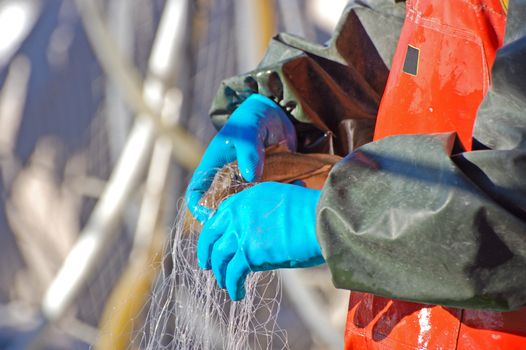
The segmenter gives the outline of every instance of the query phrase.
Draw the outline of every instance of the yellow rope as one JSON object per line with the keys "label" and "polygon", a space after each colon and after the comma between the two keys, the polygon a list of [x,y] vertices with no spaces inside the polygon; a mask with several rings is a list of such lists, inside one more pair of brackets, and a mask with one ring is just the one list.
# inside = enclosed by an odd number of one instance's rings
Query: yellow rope
{"label": "yellow rope", "polygon": [[274,15],[274,0],[255,0],[257,14],[254,14],[259,17],[260,31],[260,41],[258,44],[258,53],[261,58],[265,52],[269,42],[274,35],[276,30],[276,27]]}

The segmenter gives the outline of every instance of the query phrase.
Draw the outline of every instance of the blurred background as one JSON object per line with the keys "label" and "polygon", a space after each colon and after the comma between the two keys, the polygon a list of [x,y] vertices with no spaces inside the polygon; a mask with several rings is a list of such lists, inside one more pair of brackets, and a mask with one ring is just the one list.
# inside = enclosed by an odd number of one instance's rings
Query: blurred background
{"label": "blurred background", "polygon": [[[112,319],[115,301],[122,299],[122,292],[145,294],[154,278],[156,255],[169,233],[192,169],[215,132],[207,112],[221,80],[255,68],[271,37],[278,32],[287,31],[320,43],[328,40],[346,1],[293,0],[0,0],[0,349],[112,349],[127,348],[130,344],[107,344],[100,336],[133,321],[145,298],[132,301],[116,327]],[[287,332],[290,349],[338,349],[342,347],[347,293],[333,289],[327,270],[288,271],[283,275],[284,291],[278,322]]]}

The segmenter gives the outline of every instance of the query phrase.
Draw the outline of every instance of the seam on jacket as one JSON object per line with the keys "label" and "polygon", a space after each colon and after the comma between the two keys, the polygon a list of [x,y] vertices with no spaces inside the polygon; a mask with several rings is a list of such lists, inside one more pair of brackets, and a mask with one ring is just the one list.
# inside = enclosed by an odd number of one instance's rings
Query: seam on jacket
{"label": "seam on jacket", "polygon": [[[461,0],[464,2],[468,4],[472,7],[479,10],[486,10],[492,13],[502,17],[506,16],[506,14],[498,11],[492,8],[487,5],[478,3],[478,4],[468,0]],[[501,1],[500,1],[501,3],[503,2]]]}
{"label": "seam on jacket", "polygon": [[[422,12],[415,8],[410,7],[407,11],[406,18],[416,24],[440,33],[461,39],[468,40],[479,46],[483,69],[482,75],[483,75],[482,81],[483,85],[483,95],[487,94],[491,80],[490,68],[487,61],[485,49],[482,39],[470,30],[449,25],[435,18],[431,18],[424,16]],[[469,0],[461,0],[466,2]]]}

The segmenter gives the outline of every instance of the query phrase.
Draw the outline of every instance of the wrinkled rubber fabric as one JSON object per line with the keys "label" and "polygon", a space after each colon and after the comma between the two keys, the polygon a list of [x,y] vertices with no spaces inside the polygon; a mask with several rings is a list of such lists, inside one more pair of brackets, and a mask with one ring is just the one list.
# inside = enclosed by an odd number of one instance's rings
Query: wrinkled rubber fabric
{"label": "wrinkled rubber fabric", "polygon": [[241,300],[245,294],[244,284],[247,274],[254,271],[263,271],[281,268],[311,267],[324,262],[316,236],[316,207],[321,191],[294,185],[272,182],[264,182],[242,191],[226,199],[219,207],[213,217],[206,222],[199,237],[197,252],[199,267],[206,269],[212,269],[220,288],[226,288],[232,300]]}
{"label": "wrinkled rubber fabric", "polygon": [[186,194],[186,201],[189,209],[196,219],[203,222],[211,215],[211,210],[200,205],[200,201],[210,186],[217,171],[225,165],[237,160],[241,175],[246,181],[251,182],[259,179],[263,171],[263,166],[265,147],[284,141],[291,151],[296,150],[296,134],[292,123],[288,118],[285,112],[275,103],[267,97],[257,94],[253,94],[234,112],[228,122],[213,139],[207,148],[199,165],[195,171],[189,184]]}
{"label": "wrinkled rubber fabric", "polygon": [[281,33],[272,40],[263,59],[257,68],[250,72],[224,80],[218,90],[210,111],[213,122],[217,128],[222,127],[232,112],[249,96],[254,93],[265,95],[277,102],[297,121],[298,151],[303,153],[318,152],[337,154],[343,156],[353,149],[372,140],[375,119],[400,31],[404,20],[405,5],[389,0],[365,0],[349,2],[331,39],[326,45],[318,45],[289,34]]}
{"label": "wrinkled rubber fabric", "polygon": [[323,190],[318,209],[317,234],[326,260],[331,270],[334,283],[337,287],[366,292],[397,299],[465,308],[476,308],[507,311],[526,305],[526,30],[526,1],[510,1],[505,44],[498,52],[492,71],[493,84],[478,112],[474,130],[474,152],[464,152],[455,148],[455,134],[393,136],[363,146],[348,156],[333,169]]}

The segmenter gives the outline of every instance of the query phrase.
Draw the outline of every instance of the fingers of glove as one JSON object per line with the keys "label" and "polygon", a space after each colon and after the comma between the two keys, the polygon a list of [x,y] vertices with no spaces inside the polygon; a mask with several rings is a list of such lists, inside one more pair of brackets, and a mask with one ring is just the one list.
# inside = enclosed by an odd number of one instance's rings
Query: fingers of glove
{"label": "fingers of glove", "polygon": [[226,164],[234,160],[236,155],[234,147],[228,143],[220,134],[214,138],[205,152],[199,165],[195,171],[189,184],[186,194],[186,200],[188,208],[194,217],[201,222],[206,221],[210,216],[212,212],[209,208],[205,208],[199,204],[203,196],[209,188],[218,170]]}
{"label": "fingers of glove", "polygon": [[245,180],[252,182],[260,178],[263,170],[264,148],[281,142],[286,141],[289,148],[294,151],[296,148],[296,136],[294,126],[280,106],[272,100],[262,95],[256,94],[251,94],[234,112],[231,117],[231,124],[227,126],[232,126],[237,136],[242,135],[242,138],[237,138],[236,147],[237,157],[241,173]]}
{"label": "fingers of glove", "polygon": [[251,272],[251,270],[242,250],[238,249],[236,253],[228,265],[226,272],[226,287],[228,292],[230,296],[233,301],[239,301],[245,297],[245,283],[247,275]]}
{"label": "fingers of glove", "polygon": [[211,267],[210,260],[213,246],[216,242],[223,234],[227,229],[230,221],[227,215],[224,214],[224,211],[218,210],[215,215],[206,221],[200,234],[197,245],[197,258],[199,267],[203,269],[210,269]]}
{"label": "fingers of glove", "polygon": [[239,167],[241,174],[246,181],[251,182],[255,181],[260,179],[263,172],[264,153],[264,149],[263,144],[257,138],[250,143],[241,143],[236,146],[236,153]]}
{"label": "fingers of glove", "polygon": [[255,113],[259,113],[262,118],[266,129],[265,146],[267,146],[278,143],[285,140],[290,150],[295,152],[297,145],[296,134],[294,126],[282,108],[274,101],[262,95],[255,94],[250,96],[248,100],[253,104],[252,108]]}
{"label": "fingers of glove", "polygon": [[236,235],[230,233],[226,233],[220,238],[216,242],[213,247],[211,258],[211,262],[212,270],[216,278],[218,284],[221,288],[225,289],[225,281],[226,269],[230,261],[235,254],[238,246],[237,243],[237,239]]}

